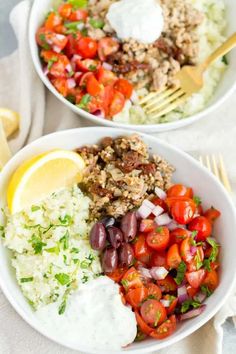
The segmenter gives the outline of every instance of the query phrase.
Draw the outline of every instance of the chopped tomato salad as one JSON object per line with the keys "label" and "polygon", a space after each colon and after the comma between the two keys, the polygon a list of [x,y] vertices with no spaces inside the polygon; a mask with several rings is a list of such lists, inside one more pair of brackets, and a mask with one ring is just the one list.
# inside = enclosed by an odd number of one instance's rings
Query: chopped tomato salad
{"label": "chopped tomato salad", "polygon": [[38,30],[36,34],[36,40],[39,47],[41,58],[45,73],[57,91],[72,103],[82,109],[99,117],[110,119],[114,116],[122,111],[127,100],[131,98],[133,91],[133,87],[131,83],[125,79],[117,76],[112,70],[112,66],[107,64],[106,60],[110,55],[114,55],[119,49],[119,43],[117,39],[111,37],[107,37],[97,40],[89,37],[86,25],[88,24],[96,28],[103,25],[90,15],[86,8],[86,1],[81,1],[69,0],[59,6],[57,10],[50,12],[42,25]]}
{"label": "chopped tomato salad", "polygon": [[[149,336],[158,340],[168,337],[175,331],[178,321],[186,320],[201,314],[205,308],[204,300],[214,292],[219,283],[219,245],[213,236],[214,224],[220,216],[220,211],[212,207],[206,210],[202,207],[200,198],[194,195],[193,189],[176,183],[167,192],[156,190],[157,197],[150,200],[144,200],[138,210],[128,213],[112,227],[113,240],[107,239],[107,245],[101,249],[103,261],[103,269],[106,275],[119,284],[125,302],[132,307],[136,317],[138,329],[137,340],[141,340]],[[94,227],[93,236],[90,240],[92,248],[94,243],[94,230],[101,227],[102,220]],[[104,224],[105,229],[109,234],[109,227]],[[115,237],[120,242],[113,242]]]}

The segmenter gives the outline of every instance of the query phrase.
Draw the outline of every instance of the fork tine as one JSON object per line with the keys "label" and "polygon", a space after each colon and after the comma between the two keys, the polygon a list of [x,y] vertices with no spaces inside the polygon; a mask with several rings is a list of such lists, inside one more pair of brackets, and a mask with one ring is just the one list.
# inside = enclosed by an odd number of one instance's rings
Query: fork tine
{"label": "fork tine", "polygon": [[206,155],[206,165],[209,171],[212,172],[212,170],[210,160],[209,155]]}
{"label": "fork tine", "polygon": [[211,156],[213,168],[213,172],[218,179],[220,180],[219,172],[217,164],[215,155],[213,153]]}
{"label": "fork tine", "polygon": [[219,167],[221,179],[225,187],[228,191],[229,193],[230,191],[231,194],[232,190],[228,177],[225,166],[223,159],[223,158],[222,154],[219,154]]}
{"label": "fork tine", "polygon": [[163,109],[155,114],[151,115],[151,117],[155,119],[156,118],[161,117],[161,116],[166,114],[172,111],[186,101],[191,95],[189,94],[184,94],[182,97],[176,100],[168,106],[169,107]]}
{"label": "fork tine", "polygon": [[140,105],[142,105],[146,103],[148,101],[154,97],[158,94],[162,92],[162,91],[158,92],[152,92],[150,93],[139,101]]}
{"label": "fork tine", "polygon": [[169,96],[176,92],[179,89],[177,88],[172,88],[174,89],[170,89],[163,91],[159,94],[158,94],[153,97],[144,105],[144,109],[146,110],[146,109],[155,105],[159,102],[163,100],[164,98]]}
{"label": "fork tine", "polygon": [[168,104],[170,104],[178,98],[184,95],[186,93],[181,89],[179,89],[173,94],[165,98],[160,104],[155,107],[151,109],[147,109],[146,112],[148,114],[158,111],[160,111],[160,109]]}

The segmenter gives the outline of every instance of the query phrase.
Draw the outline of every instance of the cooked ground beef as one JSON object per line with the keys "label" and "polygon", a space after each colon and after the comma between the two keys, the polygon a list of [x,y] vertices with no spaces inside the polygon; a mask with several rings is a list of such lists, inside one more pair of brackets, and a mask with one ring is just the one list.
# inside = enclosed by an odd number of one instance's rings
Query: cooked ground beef
{"label": "cooked ground beef", "polygon": [[146,145],[138,135],[129,135],[131,136],[121,137],[114,139],[107,137],[102,140],[99,145],[81,147],[77,151],[84,158],[86,165],[86,170],[82,187],[90,196],[92,200],[91,208],[92,216],[96,218],[110,214],[116,217],[123,215],[129,210],[139,206],[145,198],[152,197],[156,186],[165,190],[170,186],[172,174],[175,169],[159,156],[150,156]]}

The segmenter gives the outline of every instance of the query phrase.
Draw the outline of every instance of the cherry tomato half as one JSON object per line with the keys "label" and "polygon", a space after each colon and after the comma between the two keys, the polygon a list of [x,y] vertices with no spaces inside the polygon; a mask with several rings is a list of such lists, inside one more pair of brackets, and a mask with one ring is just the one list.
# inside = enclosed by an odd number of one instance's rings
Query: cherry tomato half
{"label": "cherry tomato half", "polygon": [[102,87],[97,80],[94,75],[90,75],[92,76],[89,76],[87,81],[86,88],[88,93],[93,96],[96,96],[100,94],[102,90]]}
{"label": "cherry tomato half", "polygon": [[210,289],[208,290],[214,291],[217,287],[219,283],[219,279],[218,274],[216,270],[212,270],[209,272],[207,272],[206,276],[201,284],[206,286]]}
{"label": "cherry tomato half", "polygon": [[184,239],[181,244],[180,247],[180,254],[183,260],[188,263],[192,261],[194,256],[191,251],[192,244],[192,240],[193,241],[191,237],[187,237],[189,238]]}
{"label": "cherry tomato half", "polygon": [[51,12],[47,18],[47,20],[45,22],[45,28],[49,30],[54,30],[55,27],[59,25],[61,25],[62,21],[61,17],[56,14],[55,12]]}
{"label": "cherry tomato half", "polygon": [[163,267],[167,268],[166,252],[154,252],[151,257],[151,261],[150,262],[151,266],[159,267],[163,266]]}
{"label": "cherry tomato half", "polygon": [[160,300],[162,296],[162,292],[160,288],[156,284],[152,283],[148,283],[147,282],[146,287],[148,290],[148,296],[156,297],[154,298],[159,301]]}
{"label": "cherry tomato half", "polygon": [[172,186],[167,190],[167,196],[170,197],[177,197],[182,196],[190,198],[194,197],[193,196],[193,192],[192,188],[187,187],[181,184],[176,184]]}
{"label": "cherry tomato half", "polygon": [[138,325],[139,326],[141,331],[147,335],[149,335],[153,330],[153,328],[147,325],[147,324],[140,315],[138,311],[135,311],[135,314]]}
{"label": "cherry tomato half", "polygon": [[177,223],[182,224],[184,225],[189,223],[193,218],[196,208],[196,206],[193,200],[191,199],[187,200],[189,201],[179,200],[175,201],[171,207],[171,214],[173,218]]}
{"label": "cherry tomato half", "polygon": [[117,80],[117,78],[116,76],[112,71],[105,69],[101,66],[98,70],[97,74],[97,78],[99,82],[105,86],[109,85],[113,85]]}
{"label": "cherry tomato half", "polygon": [[98,52],[99,58],[101,61],[105,61],[107,56],[108,56],[115,53],[119,50],[119,42],[113,38],[109,37],[105,37],[105,38],[100,39],[98,43]]}
{"label": "cherry tomato half", "polygon": [[178,267],[182,260],[180,255],[179,250],[178,244],[174,244],[168,249],[167,254],[167,263],[168,267],[173,268],[178,268]]}
{"label": "cherry tomato half", "polygon": [[176,243],[179,244],[185,239],[188,237],[189,237],[189,233],[188,230],[181,228],[177,228],[173,230],[170,233],[170,243],[172,244]]}
{"label": "cherry tomato half", "polygon": [[157,281],[158,287],[159,285],[162,290],[163,288],[163,292],[167,293],[171,292],[175,292],[177,289],[177,285],[174,280],[170,275],[167,275],[165,279],[159,280]]}
{"label": "cherry tomato half", "polygon": [[119,92],[114,90],[114,94],[109,108],[109,117],[112,117],[120,112],[121,112],[124,107],[125,103],[125,98],[122,93]]}
{"label": "cherry tomato half", "polygon": [[148,246],[157,251],[164,251],[167,247],[169,243],[170,237],[168,228],[166,226],[162,226],[160,227],[156,227],[152,232],[148,233],[147,238],[147,242]]}
{"label": "cherry tomato half", "polygon": [[143,286],[140,273],[133,267],[131,267],[124,275],[121,282],[126,291],[130,290],[128,289],[138,288]]}
{"label": "cherry tomato half", "polygon": [[171,315],[164,323],[159,326],[158,326],[156,330],[151,332],[150,335],[152,337],[160,340],[165,338],[171,335],[176,329],[176,319],[175,315]]}
{"label": "cherry tomato half", "polygon": [[140,306],[144,299],[145,300],[147,298],[148,294],[148,289],[145,287],[139,287],[141,288],[132,289],[131,288],[125,296],[126,301],[133,307],[136,308]]}
{"label": "cherry tomato half", "polygon": [[114,88],[118,91],[122,93],[125,97],[126,99],[130,99],[131,96],[133,91],[133,87],[131,83],[128,80],[120,78],[115,83]]}
{"label": "cherry tomato half", "polygon": [[216,219],[220,217],[221,214],[219,210],[218,210],[213,207],[209,208],[211,209],[206,210],[206,213],[205,211],[204,215],[208,220],[212,225]]}
{"label": "cherry tomato half", "polygon": [[89,37],[83,37],[78,41],[77,46],[78,53],[84,58],[87,59],[91,59],[95,57],[97,52],[98,46],[97,42],[93,39]]}
{"label": "cherry tomato half", "polygon": [[135,258],[140,261],[146,264],[149,263],[152,251],[152,249],[150,249],[146,242],[146,239],[144,235],[143,234],[139,234],[135,241],[134,246],[133,244],[134,254]]}
{"label": "cherry tomato half", "polygon": [[147,324],[152,326],[156,326],[159,324],[163,323],[167,316],[165,308],[159,301],[153,299],[149,299],[142,304],[140,311],[142,317]]}
{"label": "cherry tomato half", "polygon": [[186,278],[189,284],[194,288],[199,288],[201,284],[202,284],[204,279],[206,275],[206,273],[205,269],[199,269],[198,271],[190,272],[186,272]]}
{"label": "cherry tomato half", "polygon": [[201,241],[205,241],[207,237],[209,237],[210,236],[212,232],[212,228],[211,224],[207,218],[203,216],[197,216],[199,217],[195,217],[189,224],[188,227],[190,231],[197,231],[197,234],[195,238],[198,242]]}

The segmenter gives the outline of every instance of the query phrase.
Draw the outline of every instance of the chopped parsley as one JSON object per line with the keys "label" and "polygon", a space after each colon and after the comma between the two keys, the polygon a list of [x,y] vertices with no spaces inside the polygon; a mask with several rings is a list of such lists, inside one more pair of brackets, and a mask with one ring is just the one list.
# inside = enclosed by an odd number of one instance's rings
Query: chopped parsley
{"label": "chopped parsley", "polygon": [[182,303],[181,309],[181,313],[184,313],[188,311],[191,307],[193,308],[197,308],[201,306],[201,303],[200,302],[189,299]]}
{"label": "chopped parsley", "polygon": [[82,109],[87,110],[88,110],[88,105],[91,99],[91,96],[89,94],[85,94],[82,98],[80,102],[77,106]]}
{"label": "chopped parsley", "polygon": [[194,230],[196,231],[192,231],[191,236],[192,238],[196,238],[195,237],[198,233],[198,231]]}
{"label": "chopped parsley", "polygon": [[89,68],[90,71],[95,71],[97,68],[97,66],[95,65],[90,65]]}
{"label": "chopped parsley", "polygon": [[86,283],[88,281],[89,277],[86,275],[84,275],[82,279],[82,283]]}
{"label": "chopped parsley", "polygon": [[58,314],[61,315],[65,312],[66,306],[66,299],[64,299],[60,305],[58,310]]}
{"label": "chopped parsley", "polygon": [[75,96],[73,95],[67,95],[66,98],[68,101],[74,104],[75,104]]}
{"label": "chopped parsley", "polygon": [[99,19],[91,18],[89,22],[90,23],[92,27],[97,28],[101,28],[99,29],[103,28],[105,23],[104,22],[102,19]]}
{"label": "chopped parsley", "polygon": [[59,218],[59,222],[60,220],[61,224],[65,226],[65,225],[67,226],[71,225],[72,221],[72,217],[69,215],[67,214],[63,217],[60,216]]}
{"label": "chopped parsley", "polygon": [[47,70],[50,70],[53,64],[53,63],[57,62],[58,58],[59,57],[53,56],[48,62],[47,68],[49,69]]}
{"label": "chopped parsley", "polygon": [[209,289],[207,285],[202,285],[200,288],[202,293],[206,295],[207,297],[211,296],[213,292]]}
{"label": "chopped parsley", "polygon": [[3,238],[5,238],[5,230],[4,226],[0,225],[0,236]]}
{"label": "chopped parsley", "polygon": [[91,263],[88,262],[90,261],[85,260],[81,262],[80,267],[83,269],[87,269]]}
{"label": "chopped parsley", "polygon": [[202,202],[199,196],[194,196],[193,199],[197,207],[198,206],[202,203]]}
{"label": "chopped parsley", "polygon": [[88,1],[86,0],[68,0],[68,3],[72,5],[74,9],[82,8],[86,8],[88,5]]}
{"label": "chopped parsley", "polygon": [[67,230],[63,237],[60,239],[60,243],[62,244],[64,250],[67,250],[69,247],[69,234],[68,230]]}
{"label": "chopped parsley", "polygon": [[225,54],[222,58],[222,62],[226,65],[230,64],[229,63],[226,55]]}
{"label": "chopped parsley", "polygon": [[30,241],[32,244],[32,246],[34,250],[35,254],[41,254],[42,252],[43,247],[46,246],[46,243],[42,242],[41,238],[40,237],[35,235],[34,233]]}
{"label": "chopped parsley", "polygon": [[79,253],[80,250],[77,248],[73,247],[71,250],[71,253]]}
{"label": "chopped parsley", "polygon": [[202,267],[203,263],[201,260],[201,256],[200,251],[198,248],[195,256],[194,259],[196,266],[197,270],[198,270]]}
{"label": "chopped parsley", "polygon": [[45,34],[41,33],[40,35],[39,33],[39,37],[41,44],[40,42],[40,46],[44,48],[45,50],[49,50],[50,49],[50,45],[47,43]]}
{"label": "chopped parsley", "polygon": [[34,204],[31,208],[31,211],[34,212],[40,210],[40,207],[35,205]]}
{"label": "chopped parsley", "polygon": [[57,246],[45,249],[46,252],[50,253],[54,253],[58,255],[60,253],[60,249],[58,245]]}
{"label": "chopped parsley", "polygon": [[78,29],[78,25],[82,24],[84,22],[80,21],[73,21],[75,22],[70,22],[64,23],[64,25],[67,29],[77,31]]}
{"label": "chopped parsley", "polygon": [[161,317],[161,312],[158,310],[156,313],[154,326],[156,327],[158,324]]}
{"label": "chopped parsley", "polygon": [[127,279],[123,279],[122,278],[121,283],[125,289],[127,289],[129,285],[129,281]]}
{"label": "chopped parsley", "polygon": [[186,270],[186,268],[187,268],[185,263],[182,260],[177,269],[177,275],[174,279],[178,286],[179,285],[183,282],[181,281],[183,281]]}
{"label": "chopped parsley", "polygon": [[27,277],[25,278],[21,278],[20,281],[21,283],[32,282],[34,278],[32,277]]}
{"label": "chopped parsley", "polygon": [[65,285],[69,283],[70,281],[70,276],[68,274],[64,273],[59,273],[55,275],[55,277],[61,285]]}
{"label": "chopped parsley", "polygon": [[164,228],[160,226],[160,228],[159,226],[156,230],[157,233],[161,233],[163,229]]}
{"label": "chopped parsley", "polygon": [[216,261],[219,251],[219,246],[214,239],[209,237],[208,239],[207,237],[207,242],[209,243],[212,248],[211,254],[210,254],[209,258],[204,260],[203,264],[205,268],[209,271],[211,271],[211,263]]}

